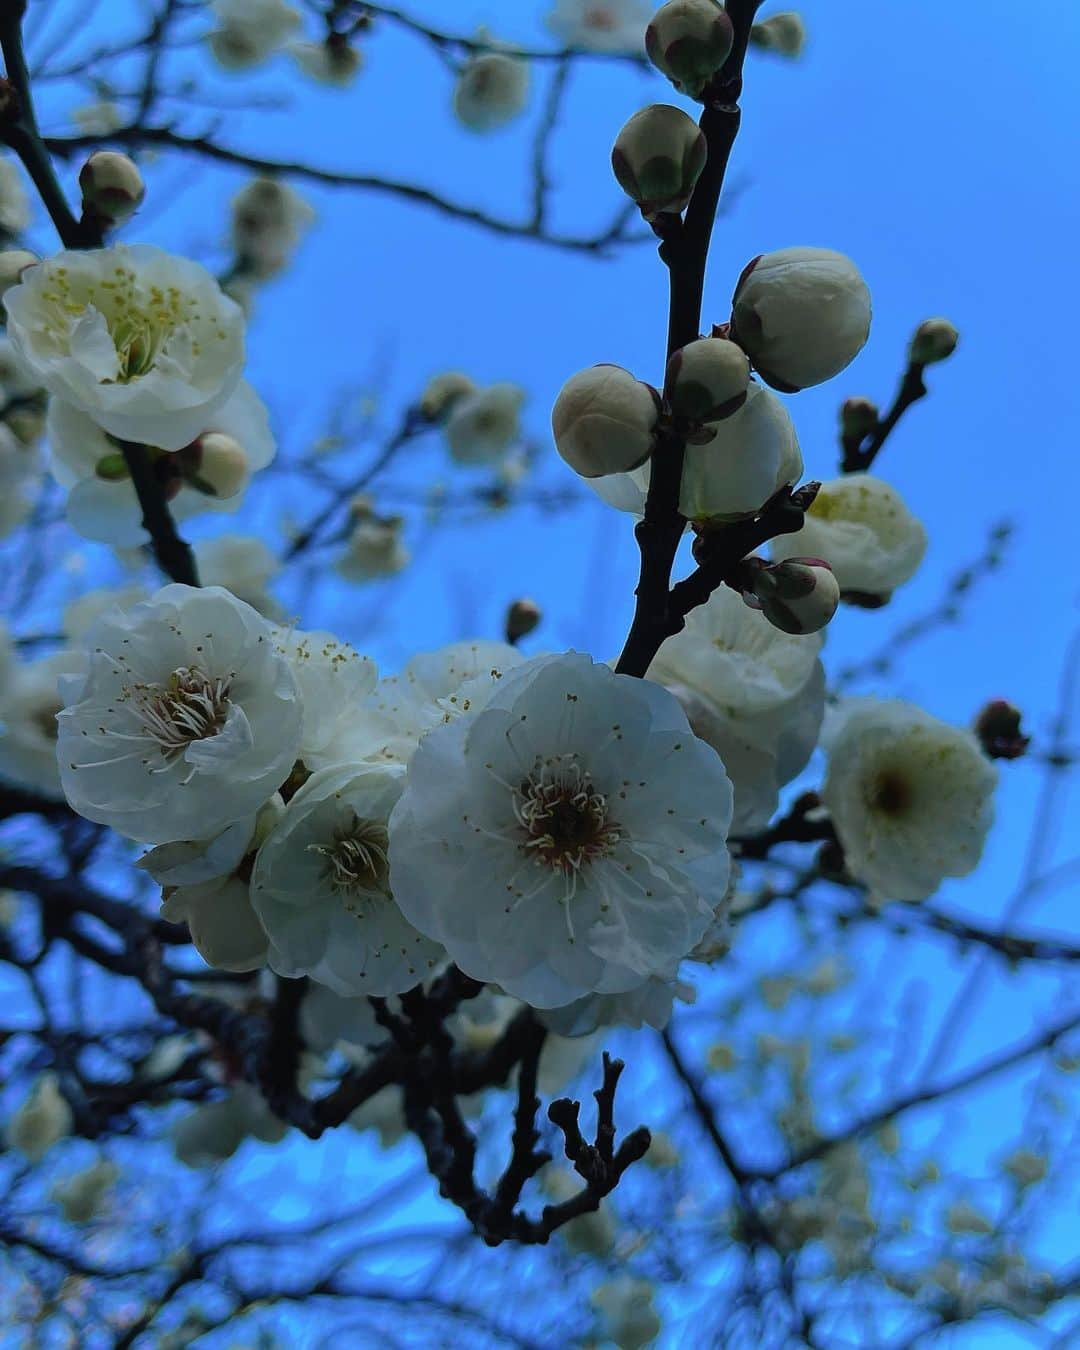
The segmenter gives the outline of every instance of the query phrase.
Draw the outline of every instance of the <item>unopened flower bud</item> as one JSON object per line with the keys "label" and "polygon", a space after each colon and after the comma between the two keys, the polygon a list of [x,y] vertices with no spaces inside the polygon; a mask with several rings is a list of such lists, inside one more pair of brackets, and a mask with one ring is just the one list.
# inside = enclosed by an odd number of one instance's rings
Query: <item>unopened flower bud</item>
{"label": "unopened flower bud", "polygon": [[84,215],[106,227],[115,227],[126,221],[140,206],[145,196],[145,187],[140,171],[131,158],[124,154],[112,151],[97,151],[88,158],[80,171],[79,178]]}
{"label": "unopened flower bud", "polygon": [[247,456],[243,448],[235,438],[220,432],[207,432],[194,445],[196,466],[190,481],[204,493],[222,499],[233,497],[243,490],[250,478],[250,470]]}
{"label": "unopened flower bud", "polygon": [[987,703],[978,715],[974,724],[974,732],[985,753],[992,759],[1017,759],[1024,755],[1031,738],[1022,732],[1022,713],[1016,706],[1003,699],[996,699]]}
{"label": "unopened flower bud", "polygon": [[806,40],[806,28],[799,12],[789,11],[774,15],[752,26],[750,40],[753,45],[788,58],[798,58],[802,53]]}
{"label": "unopened flower bud", "polygon": [[686,207],[707,160],[706,138],[694,120],[680,109],[668,105],[652,104],[633,115],[620,130],[612,152],[612,167],[619,185],[639,206],[646,221],[664,213],[679,213]]}
{"label": "unopened flower bud", "polygon": [[422,393],[419,402],[419,407],[423,416],[431,421],[437,421],[450,411],[453,404],[461,398],[477,391],[477,385],[466,375],[459,372],[447,372],[430,378]]}
{"label": "unopened flower bud", "polygon": [[735,289],[730,334],[748,354],[756,370],[768,384],[785,392],[794,392],[830,379],[844,369],[862,349],[868,337],[871,318],[871,297],[865,282],[852,260],[837,252],[821,248],[793,247],[761,255],[746,266]]}
{"label": "unopened flower bud", "polygon": [[6,293],[9,288],[19,282],[26,268],[39,262],[38,256],[26,250],[18,249],[0,250],[0,295]]}
{"label": "unopened flower bud", "polygon": [[750,578],[752,589],[744,598],[751,606],[760,610],[772,625],[789,634],[800,635],[814,633],[825,627],[835,614],[840,598],[839,586],[827,562],[812,558],[794,558],[769,565],[757,559]]}
{"label": "unopened flower bud", "polygon": [[867,397],[853,397],[846,400],[841,407],[841,429],[843,438],[860,440],[875,430],[878,426],[880,413],[879,406]]}
{"label": "unopened flower bud", "polygon": [[506,641],[512,645],[535,630],[542,620],[542,613],[536,602],[527,598],[522,598],[513,602],[508,608],[505,625]]}
{"label": "unopened flower bud", "polygon": [[921,323],[913,336],[909,351],[909,359],[912,364],[922,366],[942,361],[951,356],[957,345],[959,337],[958,330],[945,318],[932,318]]}
{"label": "unopened flower bud", "polygon": [[659,413],[656,396],[651,388],[617,365],[601,364],[580,371],[566,382],[557,398],[552,415],[553,434],[559,455],[583,477],[592,478],[628,471],[642,464],[650,454]]}
{"label": "unopened flower bud", "polygon": [[521,113],[527,102],[529,75],[528,65],[522,60],[497,52],[485,52],[471,58],[462,70],[453,94],[453,110],[458,119],[467,129],[481,133],[494,130],[506,124]]}
{"label": "unopened flower bud", "polygon": [[737,410],[745,400],[749,382],[750,370],[748,357],[736,343],[718,337],[708,337],[693,341],[673,354],[667,366],[667,394],[672,411],[679,416],[698,421],[714,421]]}
{"label": "unopened flower bud", "polygon": [[646,29],[645,42],[649,58],[659,71],[670,79],[676,88],[696,99],[729,57],[734,41],[734,28],[729,15],[717,0],[668,0],[658,10]]}

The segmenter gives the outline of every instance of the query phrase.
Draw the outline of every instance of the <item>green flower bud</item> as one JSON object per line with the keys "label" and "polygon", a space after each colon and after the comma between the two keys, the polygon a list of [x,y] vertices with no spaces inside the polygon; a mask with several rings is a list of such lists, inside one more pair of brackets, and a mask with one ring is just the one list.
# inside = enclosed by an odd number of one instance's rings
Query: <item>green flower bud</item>
{"label": "green flower bud", "polygon": [[945,360],[955,351],[959,338],[958,330],[945,318],[931,318],[920,324],[912,338],[909,350],[909,360],[914,365],[927,365]]}
{"label": "green flower bud", "polygon": [[127,155],[112,151],[99,151],[90,155],[80,171],[79,178],[84,214],[107,228],[113,228],[123,223],[140,207],[145,196],[145,186],[138,167]]}
{"label": "green flower bud", "polygon": [[648,56],[659,71],[670,79],[677,89],[697,99],[706,86],[723,66],[731,52],[734,41],[734,29],[730,17],[717,0],[667,0],[656,13],[646,30],[645,40]]}
{"label": "green flower bud", "polygon": [[745,400],[749,382],[750,370],[748,357],[737,344],[722,338],[709,337],[695,340],[671,355],[667,370],[667,394],[670,407],[676,415],[697,421],[717,421],[722,416],[737,410]]}
{"label": "green flower bud", "polygon": [[828,563],[816,558],[792,558],[780,563],[768,564],[759,559],[749,559],[751,592],[743,597],[751,606],[760,610],[772,625],[789,634],[802,635],[817,632],[826,626],[836,612],[840,597],[839,587]]}
{"label": "green flower bud", "polygon": [[653,104],[633,115],[621,129],[612,152],[612,167],[619,185],[639,206],[646,220],[651,220],[663,213],[680,213],[687,205],[707,160],[708,151],[705,137],[696,123],[680,109],[667,105]]}

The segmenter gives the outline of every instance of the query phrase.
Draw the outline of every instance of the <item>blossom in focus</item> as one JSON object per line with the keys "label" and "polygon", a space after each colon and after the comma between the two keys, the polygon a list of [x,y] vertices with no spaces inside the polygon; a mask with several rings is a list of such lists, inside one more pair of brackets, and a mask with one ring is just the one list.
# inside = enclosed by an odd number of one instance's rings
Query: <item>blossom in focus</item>
{"label": "blossom in focus", "polygon": [[927,534],[921,522],[910,512],[893,486],[869,473],[852,473],[824,483],[806,512],[803,527],[795,533],[779,536],[770,543],[773,557],[781,560],[799,555],[826,558],[842,591],[887,599],[895,589],[913,577],[926,552]]}
{"label": "blossom in focus", "polygon": [[375,664],[327,631],[304,631],[281,627],[274,630],[274,641],[293,673],[299,689],[303,708],[303,719],[298,757],[310,771],[341,763],[354,752],[351,747],[343,753],[346,738],[362,703],[375,690],[378,674]]}
{"label": "blossom in focus", "polygon": [[552,430],[558,454],[577,472],[587,478],[631,471],[642,464],[651,452],[659,414],[658,399],[652,389],[618,365],[600,364],[578,372],[563,385],[552,411]]}
{"label": "blossom in focus", "polygon": [[[175,519],[182,520],[203,511],[234,512],[242,502],[244,490],[252,475],[270,463],[277,451],[266,408],[251,386],[242,381],[219,410],[207,415],[189,445],[172,452],[150,453],[151,463]],[[91,416],[55,398],[50,402],[46,426],[50,469],[59,484],[69,489],[66,511],[69,523],[81,536],[118,547],[133,547],[148,543],[138,499],[119,448]]]}
{"label": "blossom in focus", "polygon": [[480,713],[450,721],[425,735],[411,761],[406,789],[390,821],[390,880],[402,912],[422,931],[443,944],[461,969],[537,1007],[556,1007],[593,992],[621,993],[639,986],[689,952],[710,924],[717,898],[724,896],[730,865],[725,841],[731,814],[731,787],[717,753],[694,737],[675,698],[650,683],[615,674],[580,653],[535,658],[505,674]]}
{"label": "blossom in focus", "polygon": [[527,102],[529,79],[528,65],[524,60],[498,52],[483,52],[470,57],[462,68],[453,92],[453,112],[462,125],[475,132],[488,132],[504,126],[522,112]]}
{"label": "blossom in focus", "polygon": [[294,188],[276,179],[260,176],[248,182],[231,200],[231,239],[239,271],[263,280],[272,276],[284,268],[315,217],[314,209]]}
{"label": "blossom in focus", "polygon": [[825,676],[820,660],[821,636],[791,636],[770,625],[763,615],[747,607],[732,589],[720,586],[706,604],[689,612],[684,630],[664,642],[649,669],[648,678],[668,687],[679,699],[696,734],[718,750],[733,785],[735,804],[733,834],[750,834],[765,827],[777,808],[780,788],[803,770],[817,742],[824,714]]}
{"label": "blossom in focus", "polygon": [[22,1153],[29,1162],[36,1163],[60,1140],[71,1133],[73,1125],[73,1115],[70,1105],[60,1090],[56,1073],[49,1071],[38,1075],[27,1096],[8,1121],[5,1133],[7,1147]]}
{"label": "blossom in focus", "polygon": [[266,617],[274,620],[280,617],[281,607],[267,586],[281,570],[280,560],[258,536],[229,533],[198,541],[194,547],[199,578],[203,586],[221,586]]}
{"label": "blossom in focus", "polygon": [[199,264],[148,245],[116,246],[108,249],[61,252],[24,271],[21,282],[4,294],[9,334],[28,371],[57,399],[82,412],[106,432],[120,438],[176,452],[194,441],[231,396],[239,381],[244,358],[244,319],[238,306],[224,295],[215,279]]}
{"label": "blossom in focus", "polygon": [[832,819],[850,873],[880,899],[917,901],[931,896],[946,877],[967,876],[977,865],[994,815],[993,794],[998,775],[969,731],[944,723],[916,706],[903,701],[860,698],[843,703],[826,728],[824,740],[829,764],[821,797]]}
{"label": "blossom in focus", "polygon": [[120,1176],[120,1168],[113,1162],[102,1157],[89,1166],[70,1175],[54,1185],[49,1195],[60,1207],[66,1221],[75,1224],[86,1224],[99,1212],[108,1194]]}
{"label": "blossom in focus", "polygon": [[842,253],[820,248],[791,247],[760,255],[745,267],[734,291],[730,335],[748,353],[756,370],[769,385],[790,393],[825,381],[840,373],[864,347],[871,324],[871,298],[866,284],[854,263]]}
{"label": "blossom in focus", "polygon": [[592,1305],[603,1315],[606,1336],[621,1350],[642,1350],[659,1335],[662,1324],[653,1304],[654,1288],[650,1282],[625,1275],[595,1287],[591,1296]]}
{"label": "blossom in focus", "polygon": [[643,50],[645,29],[654,12],[654,5],[648,0],[557,0],[546,19],[547,27],[565,47],[610,53],[640,54]]}
{"label": "blossom in focus", "polygon": [[296,681],[266,622],[252,609],[223,589],[168,585],[128,613],[114,612],[103,617],[89,634],[89,671],[85,679],[68,678],[60,691],[66,703],[59,720],[58,758],[65,795],[75,811],[140,842],[159,843],[210,837],[229,823],[257,810],[289,776],[299,748],[302,712]]}
{"label": "blossom in focus", "polygon": [[698,422],[710,422],[737,409],[737,400],[748,394],[750,374],[748,358],[737,344],[719,337],[706,337],[690,342],[672,354],[666,371],[666,387],[670,406],[676,415]]}
{"label": "blossom in focus", "polygon": [[242,71],[263,63],[284,45],[301,21],[300,13],[282,0],[211,0],[211,7],[219,26],[207,36],[213,58],[225,70]]}
{"label": "blossom in focus", "polygon": [[270,939],[269,964],[279,975],[307,975],[345,997],[400,994],[420,982],[445,957],[440,947],[412,927],[398,907],[391,889],[388,855],[388,818],[404,787],[404,769],[391,763],[329,767],[313,774],[289,802],[279,822],[258,851],[251,883],[252,903]]}
{"label": "blossom in focus", "polygon": [[57,763],[57,716],[63,705],[58,685],[62,677],[81,674],[86,668],[85,654],[74,650],[63,650],[33,661],[14,666],[0,694],[0,776],[45,797],[62,800],[64,796]]}
{"label": "blossom in focus", "polygon": [[3,156],[0,160],[0,233],[8,235],[18,235],[28,227],[31,217],[29,199],[25,189],[21,171],[13,159]]}
{"label": "blossom in focus", "polygon": [[526,395],[521,386],[508,382],[500,382],[465,395],[453,403],[445,422],[444,435],[452,458],[458,463],[468,465],[488,464],[498,459],[519,440],[521,435],[520,414]]}

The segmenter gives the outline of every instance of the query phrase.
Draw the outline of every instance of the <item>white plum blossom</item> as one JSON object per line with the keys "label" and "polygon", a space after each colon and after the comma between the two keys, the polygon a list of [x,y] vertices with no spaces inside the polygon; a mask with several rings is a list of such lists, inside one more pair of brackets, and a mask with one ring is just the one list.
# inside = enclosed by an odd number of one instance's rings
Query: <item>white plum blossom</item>
{"label": "white plum blossom", "polygon": [[87,677],[65,681],[57,751],[65,796],[76,811],[133,839],[150,843],[207,838],[257,809],[289,778],[299,748],[302,712],[297,683],[266,622],[255,611],[221,588],[197,589],[177,584],[163,587],[149,602],[104,616],[87,637],[91,650]]}
{"label": "white plum blossom", "polygon": [[[276,446],[264,404],[250,385],[242,381],[219,409],[207,415],[188,444],[176,451],[153,455],[153,468],[163,486],[173,518],[182,521],[201,511],[233,512],[241,505],[245,483],[275,457]],[[68,488],[67,516],[70,524],[81,536],[122,548],[142,545],[148,542],[136,493],[118,448],[92,416],[54,398],[50,404],[47,421],[51,473],[62,486]],[[242,464],[238,486],[230,481],[228,495],[215,493],[216,459],[222,437],[238,446]]]}
{"label": "white plum blossom", "polygon": [[347,757],[363,757],[355,751],[356,740],[347,740],[361,705],[375,689],[378,676],[377,668],[369,658],[360,656],[352,647],[324,631],[307,632],[288,628],[274,629],[274,641],[290,666],[299,688],[303,710],[303,720],[298,757],[310,772],[340,763]]}
{"label": "white plum blossom", "polygon": [[0,422],[0,538],[6,537],[28,517],[34,507],[36,493],[41,481],[40,458],[36,451],[23,445],[5,423]]}
{"label": "white plum blossom", "polygon": [[525,61],[503,53],[490,51],[476,54],[467,61],[460,72],[453,94],[453,111],[462,125],[474,132],[488,132],[502,127],[521,113],[527,102],[530,69]]}
{"label": "white plum blossom", "polygon": [[405,569],[411,560],[411,555],[403,539],[404,520],[401,516],[379,517],[367,510],[355,513],[355,522],[349,534],[345,551],[334,563],[335,571],[347,581],[359,583],[394,575]]}
{"label": "white plum blossom", "polygon": [[643,51],[646,27],[654,12],[654,5],[648,0],[557,0],[546,19],[547,27],[567,47],[603,52],[622,52],[636,54]]}
{"label": "white plum blossom", "polygon": [[592,1305],[603,1315],[606,1335],[621,1350],[641,1350],[652,1343],[661,1331],[662,1323],[653,1305],[654,1287],[649,1281],[636,1279],[629,1276],[621,1276],[595,1288],[591,1296]]}
{"label": "white plum blossom", "polygon": [[446,958],[440,947],[412,927],[398,907],[391,892],[388,858],[388,819],[404,787],[405,769],[393,763],[332,766],[314,773],[289,802],[279,822],[258,851],[251,883],[252,903],[270,939],[269,964],[277,973],[291,977],[307,975],[345,997],[398,994],[416,985]]}
{"label": "white plum blossom", "polygon": [[843,254],[822,248],[794,247],[759,255],[742,272],[734,292],[730,336],[744,348],[761,377],[772,386],[790,393],[825,381],[844,370],[866,344],[871,322],[871,299],[869,289],[854,263]]}
{"label": "white plum blossom", "polygon": [[564,1006],[543,1010],[539,1018],[551,1031],[564,1038],[584,1038],[605,1027],[626,1026],[637,1029],[647,1025],[659,1030],[664,1028],[670,1020],[675,999],[687,986],[679,986],[673,975],[670,979],[651,977],[635,989],[619,994],[591,994]]}
{"label": "white plum blossom", "polygon": [[211,7],[219,25],[208,37],[211,53],[222,68],[231,71],[243,71],[261,64],[282,48],[301,21],[300,13],[282,0],[212,0]]}
{"label": "white plum blossom", "polygon": [[828,768],[821,795],[842,846],[848,870],[879,899],[917,901],[932,895],[946,877],[966,876],[977,866],[994,814],[993,794],[998,774],[969,731],[940,721],[912,703],[859,697],[844,702],[827,725],[824,744],[828,754]]}
{"label": "white plum blossom", "polygon": [[20,169],[11,158],[4,156],[0,158],[0,233],[11,235],[18,235],[30,225],[30,205]]}
{"label": "white plum blossom", "polygon": [[117,246],[105,249],[61,252],[26,270],[4,296],[10,337],[27,369],[50,394],[86,414],[109,435],[171,451],[181,450],[202,433],[238,385],[244,358],[244,320],[239,307],[223,293],[214,277],[197,263],[149,245]]}
{"label": "white plum blossom", "polygon": [[259,1089],[247,1083],[237,1082],[222,1099],[201,1104],[175,1122],[171,1132],[174,1152],[179,1161],[192,1168],[211,1167],[230,1158],[247,1138],[252,1137],[267,1143],[279,1143],[287,1132],[288,1126],[272,1113]]}
{"label": "white plum blossom", "polygon": [[38,1075],[26,1097],[8,1121],[5,1132],[7,1146],[22,1153],[29,1162],[36,1163],[60,1140],[71,1133],[73,1125],[73,1115],[70,1105],[60,1089],[58,1077],[54,1072],[49,1071]]}
{"label": "white plum blossom", "polygon": [[[757,383],[750,383],[746,401],[738,411],[718,423],[708,424],[704,430],[713,432],[708,441],[686,445],[680,495],[680,512],[689,519],[703,522],[733,520],[756,513],[780,488],[797,482],[803,471],[803,461],[794,423],[780,399]],[[631,472],[587,480],[602,499],[618,509],[642,516],[651,477],[650,461]]]}
{"label": "white plum blossom", "polygon": [[4,688],[0,690],[0,776],[43,796],[61,801],[64,797],[57,760],[58,715],[63,705],[59,684],[63,677],[79,675],[86,670],[86,657],[81,651],[63,650],[31,662],[14,666]]}
{"label": "white plum blossom", "polygon": [[269,619],[281,618],[281,606],[267,588],[269,583],[281,570],[281,561],[258,536],[229,533],[199,541],[193,546],[201,585],[223,587]]}
{"label": "white plum blossom", "polygon": [[727,886],[730,863],[725,841],[731,814],[731,788],[718,755],[693,735],[675,698],[648,682],[617,675],[580,653],[535,658],[504,675],[480,713],[452,720],[424,736],[410,763],[408,783],[390,822],[390,876],[398,904],[416,926],[443,944],[462,970],[538,1007],[557,1007],[594,992],[621,993],[638,987],[688,953],[704,933]]}
{"label": "white plum blossom", "polygon": [[343,997],[324,985],[312,981],[304,995],[299,1018],[300,1031],[306,1045],[315,1052],[325,1054],[342,1042],[353,1046],[362,1047],[385,1040],[386,1032],[378,1023],[368,997]]}
{"label": "white plum blossom", "polygon": [[807,555],[827,560],[842,591],[885,598],[914,575],[927,550],[927,534],[921,522],[911,513],[894,487],[870,473],[852,473],[823,484],[805,515],[803,527],[796,533],[780,536],[771,542],[772,555],[778,559]]}
{"label": "white plum blossom", "polygon": [[60,1207],[66,1221],[75,1224],[86,1224],[99,1212],[108,1194],[120,1177],[120,1169],[117,1164],[107,1158],[100,1158],[93,1163],[58,1182],[51,1188],[50,1196]]}
{"label": "white plum blossom", "polygon": [[696,734],[718,750],[734,787],[734,834],[750,834],[765,827],[777,808],[780,788],[803,770],[818,740],[825,706],[825,675],[819,656],[823,639],[818,635],[789,635],[772,626],[762,614],[747,607],[732,589],[720,586],[706,604],[689,612],[684,630],[663,643],[647,674],[649,678],[667,686],[678,698]]}
{"label": "white plum blossom", "polygon": [[97,588],[83,593],[66,605],[63,611],[62,622],[64,632],[71,641],[81,640],[102,615],[115,608],[127,610],[149,598],[149,592],[144,586],[134,583],[114,588]]}
{"label": "white plum blossom", "polygon": [[804,22],[800,14],[794,11],[783,11],[753,24],[750,37],[751,44],[791,59],[799,57],[803,52],[806,41],[806,31]]}
{"label": "white plum blossom", "polygon": [[315,213],[311,205],[291,186],[274,178],[260,177],[252,180],[237,192],[231,202],[232,244],[241,270],[261,280],[273,276],[285,267],[304,234],[314,221]]}
{"label": "white plum blossom", "polygon": [[262,968],[267,962],[269,941],[252,905],[248,884],[240,878],[231,876],[165,891],[160,913],[167,922],[187,925],[192,944],[209,966],[226,971],[243,972]]}
{"label": "white plum blossom", "polygon": [[500,382],[465,395],[453,403],[445,423],[444,434],[452,459],[461,464],[470,465],[488,464],[498,459],[521,438],[520,412],[526,396],[521,386],[508,382]]}

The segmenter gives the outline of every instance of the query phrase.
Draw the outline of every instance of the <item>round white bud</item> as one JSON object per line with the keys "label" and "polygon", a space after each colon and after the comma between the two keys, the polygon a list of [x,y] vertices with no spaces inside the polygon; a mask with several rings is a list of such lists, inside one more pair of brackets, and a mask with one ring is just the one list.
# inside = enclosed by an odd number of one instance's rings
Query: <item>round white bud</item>
{"label": "round white bud", "polygon": [[600,364],[579,372],[566,382],[556,400],[552,415],[552,428],[558,453],[581,476],[591,478],[628,471],[643,463],[650,455],[659,412],[656,396],[651,388],[617,365]]}
{"label": "round white bud", "polygon": [[423,390],[419,402],[419,408],[422,415],[430,421],[437,421],[449,412],[453,404],[460,399],[477,391],[477,385],[466,375],[459,372],[447,372],[431,378]]}
{"label": "round white bud", "polygon": [[140,171],[132,159],[124,154],[108,150],[91,153],[80,171],[79,179],[84,215],[106,227],[115,227],[126,221],[141,205],[145,196],[145,186]]}
{"label": "round white bud", "polygon": [[664,213],[679,213],[686,207],[707,160],[708,152],[705,136],[693,119],[680,109],[668,105],[652,104],[633,115],[620,130],[612,152],[612,167],[619,185],[639,206],[646,221]]}
{"label": "round white bud", "polygon": [[693,341],[673,354],[668,364],[666,389],[669,404],[676,415],[697,421],[716,421],[723,415],[737,410],[738,404],[731,406],[734,400],[745,401],[750,375],[749,359],[736,343],[722,338],[708,337]]}
{"label": "round white bud", "polygon": [[0,295],[4,294],[12,286],[18,283],[26,268],[39,262],[38,256],[28,250],[16,249],[0,250]]}
{"label": "round white bud", "polygon": [[752,26],[750,39],[753,44],[761,48],[789,58],[797,58],[802,54],[806,40],[806,28],[799,12],[789,11],[774,15]]}
{"label": "round white bud", "polygon": [[453,111],[463,126],[472,131],[483,133],[502,127],[521,113],[527,102],[529,75],[527,64],[522,60],[497,52],[486,52],[471,58],[462,69],[453,93]]}
{"label": "round white bud", "polygon": [[195,487],[216,498],[227,499],[239,494],[246,486],[251,476],[248,458],[242,446],[234,437],[218,432],[208,432],[198,438],[193,447],[195,463],[194,474],[187,475]]}
{"label": "round white bud", "polygon": [[788,634],[801,635],[816,633],[828,624],[836,612],[840,598],[840,589],[828,562],[813,558],[791,558],[783,562],[770,565],[758,559],[748,560],[755,565],[752,572],[751,606],[760,610],[773,626]]}
{"label": "round white bud", "polygon": [[730,55],[734,41],[734,28],[729,15],[717,0],[668,0],[658,10],[646,29],[646,51],[654,66],[672,81],[676,88],[694,98],[699,96]]}
{"label": "round white bud", "polygon": [[926,365],[942,361],[951,356],[957,345],[959,338],[958,331],[949,320],[942,318],[932,318],[921,323],[913,336],[909,351],[909,360],[914,365]]}
{"label": "round white bud", "polygon": [[862,349],[868,337],[871,319],[871,297],[865,282],[852,260],[833,250],[795,246],[758,256],[744,270],[734,292],[730,335],[747,352],[760,376],[771,386],[789,393],[826,381],[842,371]]}

